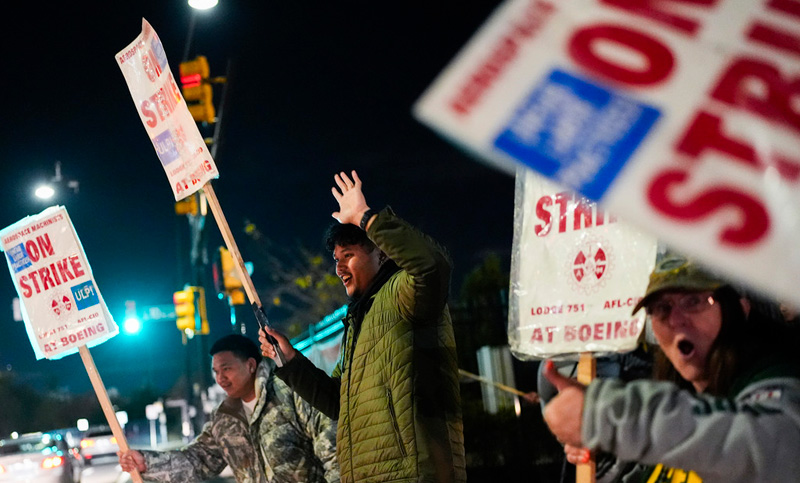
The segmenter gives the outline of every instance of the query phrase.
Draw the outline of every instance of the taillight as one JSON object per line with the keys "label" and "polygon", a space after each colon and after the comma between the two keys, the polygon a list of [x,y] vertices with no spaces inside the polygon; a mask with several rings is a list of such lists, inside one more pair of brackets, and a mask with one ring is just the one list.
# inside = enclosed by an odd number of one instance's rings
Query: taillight
{"label": "taillight", "polygon": [[46,458],[42,461],[41,466],[44,469],[50,469],[55,468],[60,466],[65,462],[61,456],[52,456]]}
{"label": "taillight", "polygon": [[85,439],[81,440],[81,448],[85,448],[89,447],[94,446],[95,442],[93,439]]}
{"label": "taillight", "polygon": [[0,466],[0,474],[2,474],[6,472],[5,468],[1,465]]}
{"label": "taillight", "polygon": [[110,440],[111,444],[117,444],[117,442],[116,437],[114,437],[112,436]]}

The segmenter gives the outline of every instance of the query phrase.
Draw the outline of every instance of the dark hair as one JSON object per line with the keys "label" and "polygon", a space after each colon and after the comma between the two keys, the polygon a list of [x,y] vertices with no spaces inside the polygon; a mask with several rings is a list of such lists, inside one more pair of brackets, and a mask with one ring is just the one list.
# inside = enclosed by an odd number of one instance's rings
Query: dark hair
{"label": "dark hair", "polygon": [[[775,343],[780,337],[776,338],[776,332],[780,330],[774,320],[757,310],[751,310],[750,315],[746,315],[740,301],[742,295],[729,285],[725,285],[713,292],[713,297],[721,306],[721,326],[719,334],[712,344],[708,358],[709,383],[704,393],[716,396],[729,396],[728,392],[732,389],[735,379],[769,351],[776,348]],[[691,383],[683,379],[663,352],[659,348],[655,353],[654,375],[656,379],[671,381],[686,389],[692,389]]]}
{"label": "dark hair", "polygon": [[325,236],[325,244],[326,248],[329,252],[333,253],[336,246],[340,246],[361,245],[370,254],[376,247],[374,243],[368,238],[365,231],[352,224],[347,224],[333,223],[327,230]]}
{"label": "dark hair", "polygon": [[208,354],[212,356],[220,352],[229,351],[233,353],[236,357],[245,362],[250,358],[254,358],[257,363],[261,361],[262,356],[256,344],[251,340],[243,335],[235,334],[229,334],[217,340],[212,346]]}

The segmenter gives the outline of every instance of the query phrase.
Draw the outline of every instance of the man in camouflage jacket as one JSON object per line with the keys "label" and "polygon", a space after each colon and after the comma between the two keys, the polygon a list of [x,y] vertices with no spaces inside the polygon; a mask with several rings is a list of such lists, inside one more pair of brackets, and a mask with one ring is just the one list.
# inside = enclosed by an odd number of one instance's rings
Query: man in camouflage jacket
{"label": "man in camouflage jacket", "polygon": [[339,469],[335,457],[336,424],[304,401],[273,374],[274,364],[267,359],[261,360],[261,354],[253,342],[241,335],[232,334],[219,339],[210,349],[216,380],[228,396],[217,408],[199,436],[189,445],[175,451],[136,451],[120,452],[120,463],[125,472],[137,469],[145,480],[170,483],[200,481],[219,475],[226,466],[230,467],[238,483],[287,482],[339,482]]}

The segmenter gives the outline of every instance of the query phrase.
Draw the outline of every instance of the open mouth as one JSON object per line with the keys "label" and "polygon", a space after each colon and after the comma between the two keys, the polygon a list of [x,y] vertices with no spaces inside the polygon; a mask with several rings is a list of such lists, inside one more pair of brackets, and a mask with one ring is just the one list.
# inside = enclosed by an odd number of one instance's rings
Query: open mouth
{"label": "open mouth", "polygon": [[695,348],[694,344],[687,340],[683,340],[678,343],[677,347],[682,355],[687,356],[693,353]]}

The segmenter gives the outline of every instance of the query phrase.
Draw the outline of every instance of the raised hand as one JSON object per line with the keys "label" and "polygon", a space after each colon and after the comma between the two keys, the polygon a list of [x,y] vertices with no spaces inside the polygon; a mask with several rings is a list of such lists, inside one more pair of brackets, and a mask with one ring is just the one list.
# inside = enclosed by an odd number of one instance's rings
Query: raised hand
{"label": "raised hand", "polygon": [[564,376],[557,371],[552,361],[548,360],[545,364],[544,376],[560,391],[546,406],[544,412],[544,419],[551,431],[562,444],[582,448],[581,432],[582,426],[582,416],[584,401],[585,386],[570,378]]}
{"label": "raised hand", "polygon": [[260,341],[262,355],[280,363],[278,356],[268,336],[277,341],[280,349],[284,356],[286,364],[296,355],[296,351],[287,338],[283,334],[268,327],[264,326],[259,332],[259,343]]}
{"label": "raised hand", "polygon": [[331,214],[341,224],[349,223],[358,226],[364,213],[369,209],[362,191],[362,183],[354,169],[351,173],[352,180],[348,177],[346,173],[342,172],[334,176],[335,183],[339,187],[332,187],[332,193],[339,205],[339,210]]}

